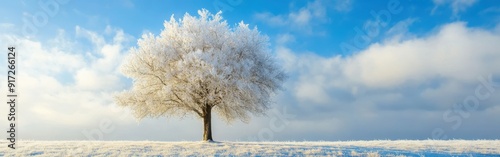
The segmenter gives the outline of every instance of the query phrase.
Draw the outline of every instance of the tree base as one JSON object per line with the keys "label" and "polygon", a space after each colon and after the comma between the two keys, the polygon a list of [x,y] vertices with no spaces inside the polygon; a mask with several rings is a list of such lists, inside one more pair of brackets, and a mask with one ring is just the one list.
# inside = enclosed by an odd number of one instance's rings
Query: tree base
{"label": "tree base", "polygon": [[207,142],[211,143],[216,142],[211,139],[207,139],[209,140],[203,140],[203,142]]}
{"label": "tree base", "polygon": [[212,140],[205,140],[200,142],[205,143],[224,143],[222,142]]}

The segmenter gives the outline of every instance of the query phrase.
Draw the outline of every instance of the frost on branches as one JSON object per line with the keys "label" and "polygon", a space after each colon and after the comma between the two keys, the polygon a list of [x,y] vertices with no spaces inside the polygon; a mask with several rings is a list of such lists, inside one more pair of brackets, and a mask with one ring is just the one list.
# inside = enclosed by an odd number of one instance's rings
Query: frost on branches
{"label": "frost on branches", "polygon": [[192,16],[186,13],[182,19],[175,20],[173,16],[163,24],[165,28],[158,37],[152,34],[144,35],[138,42],[138,47],[132,48],[121,68],[123,74],[133,79],[133,85],[131,89],[120,93],[115,96],[115,100],[118,105],[131,108],[135,116],[139,119],[148,117],[197,115],[204,120],[204,131],[203,140],[212,141],[211,124],[211,115],[212,111],[218,114],[228,123],[236,119],[240,119],[247,123],[250,114],[262,115],[270,106],[270,96],[279,90],[286,77],[283,71],[275,62],[268,49],[268,38],[260,34],[257,28],[250,29],[247,24],[241,22],[233,28],[229,27],[227,23],[222,17],[220,12],[214,15],[204,9],[198,11],[199,17]]}

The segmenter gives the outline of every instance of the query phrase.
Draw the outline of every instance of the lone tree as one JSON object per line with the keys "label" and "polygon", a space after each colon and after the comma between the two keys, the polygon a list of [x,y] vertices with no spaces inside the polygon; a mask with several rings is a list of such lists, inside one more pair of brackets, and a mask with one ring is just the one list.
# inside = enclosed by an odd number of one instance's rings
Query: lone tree
{"label": "lone tree", "polygon": [[227,23],[222,17],[220,12],[214,15],[204,9],[198,11],[199,17],[195,17],[186,13],[182,19],[175,20],[173,15],[170,20],[163,23],[165,28],[158,37],[150,33],[141,37],[138,42],[138,47],[131,49],[121,68],[122,73],[133,80],[132,88],[115,95],[115,100],[118,105],[131,108],[136,118],[141,119],[148,117],[175,116],[197,115],[203,120],[204,130],[203,140],[212,142],[211,120],[212,110],[229,123],[236,119],[240,119],[244,122],[248,122],[249,114],[262,115],[269,108],[271,95],[275,93],[281,86],[286,77],[283,71],[275,62],[268,49],[269,45],[268,38],[260,34],[257,28],[249,29],[248,25],[241,22],[233,28],[229,27]]}

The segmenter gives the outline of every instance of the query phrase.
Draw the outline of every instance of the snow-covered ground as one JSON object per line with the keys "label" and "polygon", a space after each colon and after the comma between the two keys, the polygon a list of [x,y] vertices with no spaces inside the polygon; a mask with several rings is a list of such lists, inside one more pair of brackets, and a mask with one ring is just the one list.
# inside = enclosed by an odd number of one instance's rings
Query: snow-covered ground
{"label": "snow-covered ground", "polygon": [[424,140],[420,141],[408,140],[388,141],[390,140],[366,141],[321,142],[210,142],[167,142],[145,141],[46,141],[21,141],[16,144],[17,148],[14,151],[7,147],[8,142],[4,140],[0,142],[0,156],[220,156],[329,156],[500,156],[500,140],[450,140],[446,141],[432,140]]}

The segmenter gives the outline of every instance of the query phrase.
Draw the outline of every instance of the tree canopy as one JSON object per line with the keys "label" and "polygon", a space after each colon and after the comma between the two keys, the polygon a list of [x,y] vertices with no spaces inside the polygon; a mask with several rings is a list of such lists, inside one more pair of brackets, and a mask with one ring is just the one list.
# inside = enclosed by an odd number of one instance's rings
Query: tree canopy
{"label": "tree canopy", "polygon": [[220,11],[215,15],[204,9],[198,11],[199,17],[192,16],[186,13],[182,19],[176,20],[172,14],[170,21],[163,22],[165,29],[157,36],[150,33],[144,34],[138,42],[138,46],[131,49],[121,67],[122,74],[134,80],[132,88],[117,94],[114,99],[118,105],[131,108],[137,119],[149,117],[172,116],[184,116],[193,114],[209,121],[212,110],[227,122],[237,119],[247,122],[251,114],[263,114],[271,103],[270,97],[280,89],[286,77],[283,71],[278,65],[270,53],[268,37],[260,34],[256,27],[251,29],[247,24],[240,22],[232,29],[223,18]]}

